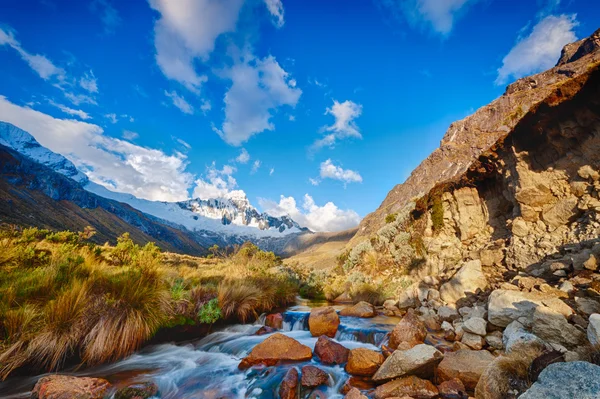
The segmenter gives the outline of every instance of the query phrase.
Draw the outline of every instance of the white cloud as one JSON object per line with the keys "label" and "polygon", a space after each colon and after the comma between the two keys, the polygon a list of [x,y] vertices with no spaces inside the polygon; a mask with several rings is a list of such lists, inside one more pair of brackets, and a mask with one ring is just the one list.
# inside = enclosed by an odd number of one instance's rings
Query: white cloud
{"label": "white cloud", "polygon": [[212,109],[212,106],[210,101],[205,99],[201,101],[203,102],[202,103],[200,107],[200,108],[204,115],[205,114]]}
{"label": "white cloud", "polygon": [[236,158],[236,162],[243,164],[245,164],[250,160],[250,156],[247,150],[243,148],[242,149],[240,153]]}
{"label": "white cloud", "polygon": [[252,136],[266,130],[274,130],[275,126],[271,123],[272,111],[283,105],[295,107],[302,93],[301,89],[290,86],[289,74],[281,67],[273,56],[269,56],[263,59],[258,59],[247,52],[242,59],[224,72],[224,76],[232,80],[232,85],[225,96],[225,120],[221,129],[214,129],[228,144],[238,146],[245,142]]}
{"label": "white cloud", "polygon": [[50,100],[49,103],[54,106],[61,110],[63,112],[69,115],[76,116],[83,120],[86,120],[91,118],[89,114],[82,110],[73,109],[63,105]]}
{"label": "white cloud", "polygon": [[281,28],[284,24],[284,10],[283,5],[281,0],[264,0],[266,6],[268,10],[272,17],[273,23],[276,27]]}
{"label": "white cloud", "polygon": [[345,183],[362,182],[362,177],[358,172],[351,170],[347,169],[343,169],[342,167],[334,165],[330,158],[320,164],[320,177],[324,179],[328,178],[331,179],[343,181]]}
{"label": "white cloud", "polygon": [[53,62],[43,55],[35,54],[31,54],[22,47],[20,42],[14,37],[14,31],[0,28],[0,45],[7,45],[17,51],[23,60],[28,63],[31,69],[35,71],[43,80],[47,80],[54,78],[59,81],[64,81],[66,77],[66,73],[64,69],[56,66]]}
{"label": "white cloud", "polygon": [[442,35],[448,35],[451,31],[457,18],[471,5],[479,0],[380,0],[380,3],[397,18],[401,13],[411,25],[416,26],[424,25],[429,27],[435,32]]}
{"label": "white cloud", "polygon": [[239,196],[243,191],[239,190],[235,190],[237,183],[236,179],[232,176],[236,171],[235,167],[225,164],[221,170],[216,168],[216,163],[214,162],[208,167],[207,167],[205,175],[195,181],[195,187],[193,193],[194,198],[208,199],[219,198],[228,198],[232,196]]}
{"label": "white cloud", "polygon": [[150,6],[161,15],[155,22],[154,31],[155,36],[154,41],[156,52],[156,61],[163,74],[168,78],[179,82],[192,91],[198,93],[202,84],[207,80],[207,76],[197,73],[194,63],[197,60],[207,60],[214,48],[216,39],[224,33],[234,31],[236,26],[240,10],[244,2],[243,0],[180,0],[176,1],[166,0],[149,0]]}
{"label": "white cloud", "polygon": [[116,191],[128,193],[148,200],[177,201],[188,198],[188,189],[192,184],[193,176],[186,172],[187,160],[184,154],[167,155],[160,150],[138,146],[123,140],[105,136],[101,127],[90,123],[69,119],[58,119],[30,108],[17,105],[9,101],[6,97],[0,96],[0,120],[7,121],[30,133],[44,146],[67,157],[94,182]]}
{"label": "white cloud", "polygon": [[191,145],[182,139],[180,138],[176,138],[176,141],[180,144],[182,145],[188,150],[192,148]]}
{"label": "white cloud", "polygon": [[315,178],[310,178],[308,179],[310,184],[314,186],[318,186],[320,184],[320,180]]}
{"label": "white cloud", "polygon": [[543,19],[534,26],[529,36],[520,38],[516,44],[504,58],[502,67],[498,69],[498,75],[495,83],[499,85],[504,84],[512,78],[516,79],[530,74],[539,72],[550,68],[554,66],[559,58],[563,47],[567,44],[578,40],[573,29],[579,24],[576,20],[576,15],[564,15],[556,16],[550,15]]}
{"label": "white cloud", "polygon": [[255,160],[252,166],[252,168],[250,172],[251,174],[255,174],[261,166],[261,164],[262,164],[260,160]]}
{"label": "white cloud", "polygon": [[108,35],[114,34],[116,27],[121,24],[121,18],[117,10],[111,5],[109,1],[105,0],[93,0],[90,4],[90,9],[94,12],[98,12],[104,27],[104,33]]}
{"label": "white cloud", "polygon": [[269,172],[269,176],[272,176],[274,174],[275,170],[274,168],[270,168]]}
{"label": "white cloud", "polygon": [[80,78],[79,83],[80,86],[85,90],[91,93],[98,93],[97,79],[95,77],[93,73],[94,72],[90,70],[89,72],[84,74],[84,76]]}
{"label": "white cloud", "polygon": [[191,105],[181,96],[177,94],[178,93],[174,90],[170,92],[169,92],[165,90],[165,95],[170,98],[173,104],[174,105],[184,113],[187,114],[193,114],[193,109]]}
{"label": "white cloud", "polygon": [[114,113],[108,113],[110,114],[106,114],[105,116],[112,124],[116,124],[118,121],[117,115]]}
{"label": "white cloud", "polygon": [[318,206],[310,195],[305,194],[302,209],[298,208],[296,201],[293,197],[289,197],[281,196],[279,202],[263,199],[259,199],[259,203],[262,209],[271,215],[278,217],[288,215],[302,226],[307,227],[311,230],[316,232],[327,231],[339,231],[348,229],[358,225],[361,218],[355,211],[339,209],[333,202],[328,202],[322,206]]}
{"label": "white cloud", "polygon": [[125,139],[130,141],[133,140],[137,139],[139,136],[139,134],[135,132],[127,130],[124,130],[122,134],[122,137]]}
{"label": "white cloud", "polygon": [[355,121],[362,113],[362,105],[347,100],[341,103],[335,100],[333,106],[326,109],[325,113],[334,116],[335,120],[333,125],[329,126],[325,126],[321,131],[328,132],[322,139],[316,140],[312,147],[313,150],[317,150],[323,147],[332,147],[336,144],[337,140],[348,138],[363,138]]}
{"label": "white cloud", "polygon": [[82,104],[86,104],[97,105],[97,104],[96,100],[92,97],[84,94],[76,94],[69,92],[64,92],[64,96],[75,105],[77,106]]}

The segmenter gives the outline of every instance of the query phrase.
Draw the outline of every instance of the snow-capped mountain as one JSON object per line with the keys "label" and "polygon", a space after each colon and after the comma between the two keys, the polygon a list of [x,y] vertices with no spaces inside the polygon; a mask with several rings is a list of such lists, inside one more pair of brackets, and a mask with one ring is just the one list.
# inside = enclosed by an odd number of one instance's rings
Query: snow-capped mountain
{"label": "snow-capped mountain", "polygon": [[73,163],[60,154],[57,154],[40,145],[32,135],[21,129],[9,123],[4,122],[0,122],[0,144],[10,148],[32,159],[37,162],[49,167],[55,171],[68,177],[82,184],[87,184],[88,180],[87,176],[78,170]]}
{"label": "snow-capped mountain", "polygon": [[229,198],[203,199],[195,199],[179,202],[166,202],[141,199],[129,194],[110,191],[105,187],[90,181],[87,176],[78,170],[73,163],[61,155],[57,154],[42,146],[27,132],[9,123],[0,122],[0,143],[51,169],[80,183],[85,190],[102,197],[127,204],[140,211],[165,221],[171,226],[185,229],[203,235],[235,236],[241,239],[256,239],[275,238],[308,231],[300,226],[289,217],[274,217],[264,213],[259,213],[241,192],[234,192]]}

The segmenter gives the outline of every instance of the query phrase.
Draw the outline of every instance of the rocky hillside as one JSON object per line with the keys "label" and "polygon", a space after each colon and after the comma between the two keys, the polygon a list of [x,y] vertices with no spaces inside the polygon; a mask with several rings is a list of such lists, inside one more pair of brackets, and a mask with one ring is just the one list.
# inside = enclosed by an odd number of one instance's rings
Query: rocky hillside
{"label": "rocky hillside", "polygon": [[521,121],[532,110],[555,95],[557,87],[588,72],[591,66],[600,60],[600,31],[596,31],[591,37],[566,46],[556,67],[542,73],[521,79],[508,86],[504,95],[478,110],[472,115],[451,125],[441,141],[440,146],[419,165],[405,182],[393,188],[377,210],[364,218],[352,243],[355,244],[369,237],[384,225],[386,216],[400,211],[412,200],[426,194],[437,182],[455,179],[462,175],[479,157],[499,140],[510,134]]}

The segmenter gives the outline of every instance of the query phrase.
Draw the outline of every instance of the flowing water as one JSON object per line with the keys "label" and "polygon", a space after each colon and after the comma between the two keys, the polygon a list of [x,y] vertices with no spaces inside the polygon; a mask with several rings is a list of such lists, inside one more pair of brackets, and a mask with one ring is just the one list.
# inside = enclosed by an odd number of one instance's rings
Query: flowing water
{"label": "flowing water", "polygon": [[[264,315],[254,324],[234,325],[210,334],[199,341],[183,344],[165,344],[148,347],[121,361],[73,374],[81,376],[92,376],[105,378],[116,386],[125,386],[134,382],[151,381],[158,385],[161,398],[201,399],[276,398],[280,382],[290,367],[301,367],[307,364],[315,364],[330,375],[329,385],[319,389],[325,398],[343,398],[339,391],[349,375],[339,366],[325,366],[315,361],[239,370],[237,365],[256,345],[266,339],[270,334],[260,336],[254,335],[264,322]],[[388,333],[399,322],[398,318],[380,316],[370,319],[363,319],[351,317],[340,317],[341,322],[335,340],[350,349],[361,347],[377,350]],[[311,307],[317,305],[300,300],[297,304],[283,313],[284,320],[282,333],[313,349],[317,339],[308,332],[308,318]],[[40,376],[32,378],[10,380],[0,384],[0,398],[24,398]]]}

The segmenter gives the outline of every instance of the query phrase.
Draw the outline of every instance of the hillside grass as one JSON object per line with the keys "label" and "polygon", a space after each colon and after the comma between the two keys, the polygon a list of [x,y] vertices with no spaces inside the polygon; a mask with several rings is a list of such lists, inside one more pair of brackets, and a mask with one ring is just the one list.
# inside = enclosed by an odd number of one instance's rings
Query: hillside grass
{"label": "hillside grass", "polygon": [[215,248],[209,259],[162,252],[153,242],[140,246],[134,243],[126,232],[119,238],[116,246],[100,246],[87,242],[95,234],[91,228],[80,233],[56,232],[34,228],[20,229],[13,228],[0,230],[0,379],[4,379],[19,368],[48,371],[60,369],[67,360],[92,365],[119,359],[130,354],[155,335],[161,329],[189,325],[213,324],[221,319],[244,322],[254,319],[263,312],[292,303],[297,293],[298,283],[295,275],[281,265],[281,260],[272,253],[262,251],[252,244],[247,244],[226,253]]}

